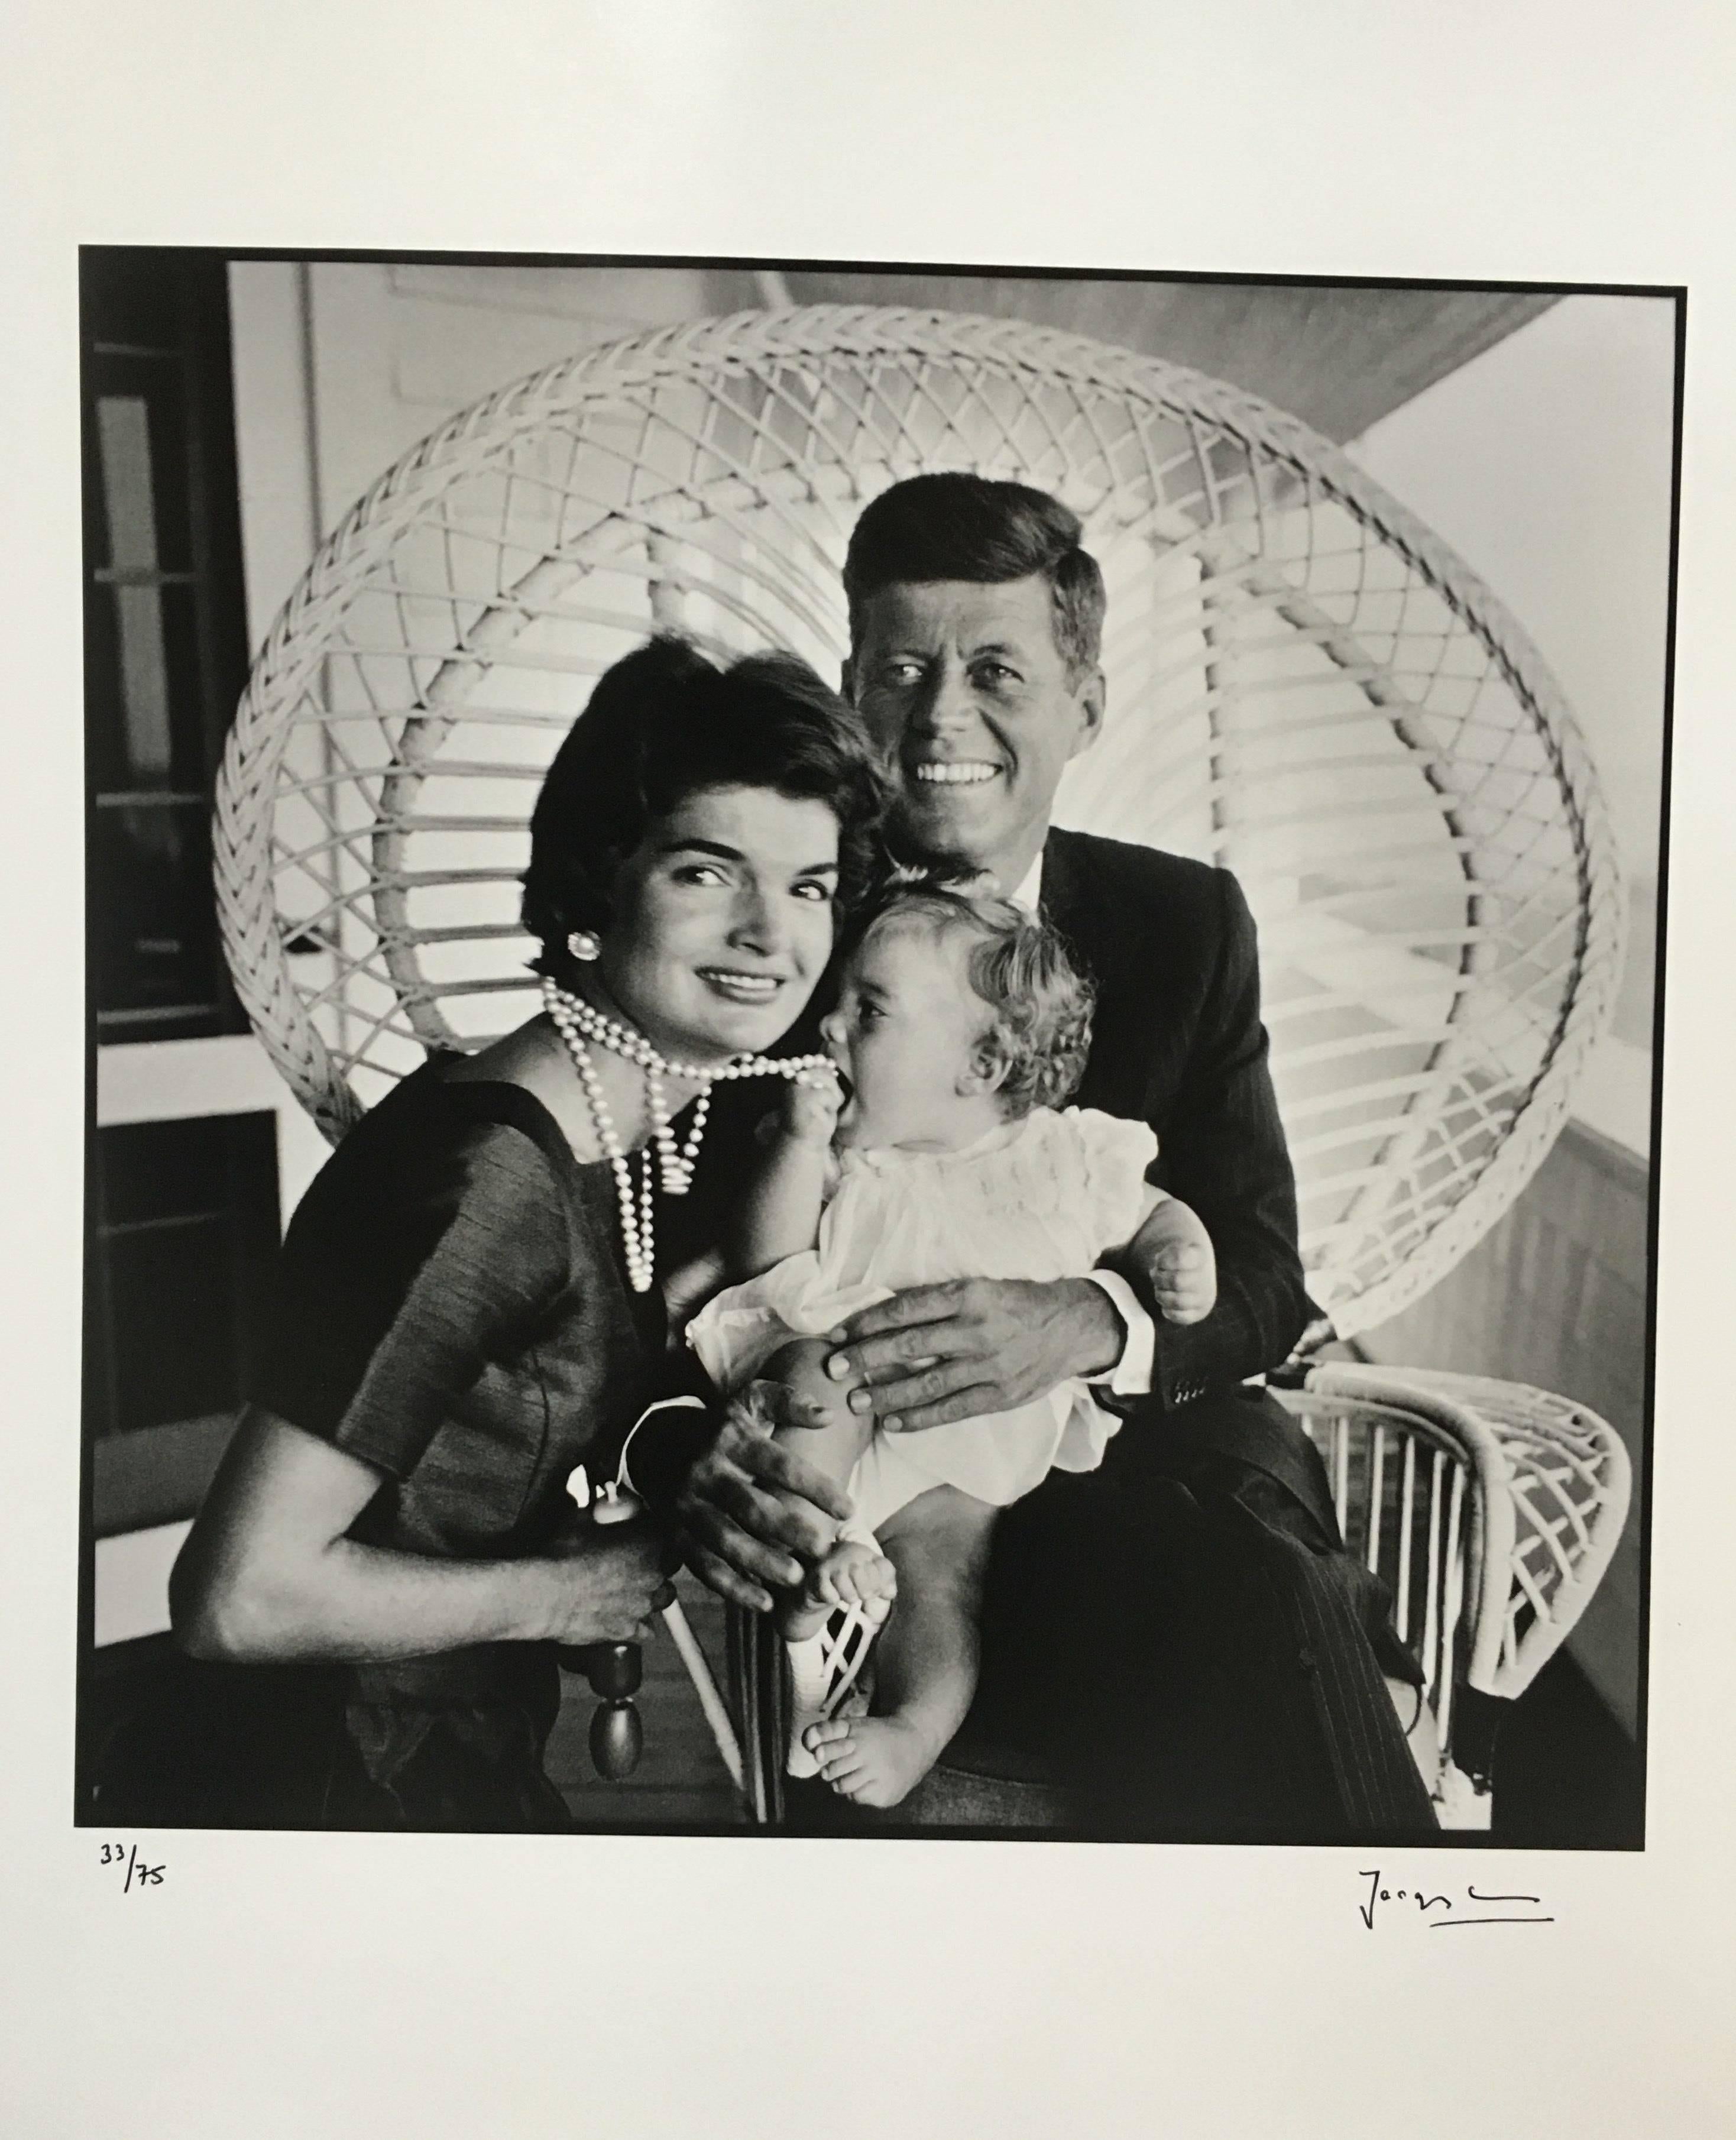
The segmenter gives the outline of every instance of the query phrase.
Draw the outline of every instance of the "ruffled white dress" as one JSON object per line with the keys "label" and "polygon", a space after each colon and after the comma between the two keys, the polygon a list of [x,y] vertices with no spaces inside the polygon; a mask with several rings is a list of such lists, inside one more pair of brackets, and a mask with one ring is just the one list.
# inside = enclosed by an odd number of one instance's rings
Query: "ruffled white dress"
{"label": "ruffled white dress", "polygon": [[[910,1287],[973,1277],[1047,1281],[1087,1274],[1106,1249],[1127,1241],[1138,1227],[1156,1138],[1147,1126],[1095,1111],[1038,1109],[957,1152],[846,1151],[839,1156],[837,1184],[822,1213],[817,1249],[790,1257],[757,1279],[718,1294],[689,1325],[689,1338],[714,1382],[728,1391],[741,1387],[792,1337],[821,1335],[864,1308]],[[929,1486],[948,1483],[992,1505],[1006,1506],[1033,1489],[1051,1468],[1092,1470],[1120,1422],[1096,1403],[1083,1382],[1069,1381],[1036,1403],[909,1435],[875,1434],[848,1484],[861,1522],[870,1530]]]}

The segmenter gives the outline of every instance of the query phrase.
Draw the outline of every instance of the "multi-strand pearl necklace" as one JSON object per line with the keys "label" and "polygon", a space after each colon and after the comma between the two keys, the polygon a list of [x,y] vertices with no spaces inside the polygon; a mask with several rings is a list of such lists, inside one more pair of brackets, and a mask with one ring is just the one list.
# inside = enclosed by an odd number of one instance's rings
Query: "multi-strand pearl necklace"
{"label": "multi-strand pearl necklace", "polygon": [[[650,1292],[654,1282],[653,1151],[665,1195],[687,1194],[708,1117],[712,1085],[717,1082],[769,1074],[794,1080],[832,1069],[830,1058],[818,1053],[783,1059],[745,1055],[713,1067],[674,1063],[663,1056],[642,1033],[607,1015],[547,978],[542,985],[545,1005],[573,1063],[600,1141],[615,1177],[630,1282],[637,1293]],[[594,1042],[643,1068],[650,1132],[636,1192],[630,1161],[612,1122],[587,1042]],[[678,1147],[669,1117],[664,1079],[696,1083],[700,1087],[692,1127],[684,1145]]]}

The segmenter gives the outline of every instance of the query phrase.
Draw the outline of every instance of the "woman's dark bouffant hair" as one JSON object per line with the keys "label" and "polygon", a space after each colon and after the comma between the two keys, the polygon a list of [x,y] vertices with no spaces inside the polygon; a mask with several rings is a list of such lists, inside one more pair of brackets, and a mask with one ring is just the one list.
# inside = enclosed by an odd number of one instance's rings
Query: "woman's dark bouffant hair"
{"label": "woman's dark bouffant hair", "polygon": [[571,931],[606,927],[615,874],[652,824],[699,791],[725,786],[767,788],[794,799],[821,801],[831,809],[840,825],[839,908],[847,915],[882,868],[879,829],[887,799],[885,781],[858,715],[797,656],[777,651],[746,657],[722,670],[684,640],[660,636],[606,670],[554,758],[534,807],[522,910],[525,929],[543,945],[535,969],[561,979],[571,965],[565,942]]}

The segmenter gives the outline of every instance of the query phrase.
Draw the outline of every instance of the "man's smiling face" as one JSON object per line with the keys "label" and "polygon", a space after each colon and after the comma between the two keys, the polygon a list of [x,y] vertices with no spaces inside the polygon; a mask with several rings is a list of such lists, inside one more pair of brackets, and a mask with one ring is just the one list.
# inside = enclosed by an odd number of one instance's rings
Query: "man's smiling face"
{"label": "man's smiling face", "polygon": [[1015,891],[1041,847],[1062,770],[1097,734],[1104,704],[1101,671],[1091,668],[1072,679],[1055,641],[1052,589],[1041,575],[998,585],[959,581],[890,585],[865,599],[847,686],[875,740],[891,763],[900,797],[895,827],[900,843],[919,855],[952,857],[994,872],[1006,893]]}

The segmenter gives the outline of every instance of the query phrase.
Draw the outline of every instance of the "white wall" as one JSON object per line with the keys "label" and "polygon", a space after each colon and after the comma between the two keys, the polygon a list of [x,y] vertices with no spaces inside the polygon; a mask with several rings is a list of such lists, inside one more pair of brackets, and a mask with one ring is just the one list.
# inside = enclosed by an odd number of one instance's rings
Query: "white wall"
{"label": "white wall", "polygon": [[[585,350],[650,328],[679,324],[758,302],[751,276],[697,269],[581,269],[321,263],[304,269],[234,269],[232,276],[300,272],[306,279],[317,498],[321,532],[328,532],[378,475],[449,417],[497,389]],[[244,543],[254,539],[244,518]]]}
{"label": "white wall", "polygon": [[1523,623],[1572,704],[1598,768],[1631,896],[1630,959],[1612,1037],[1592,1066],[1576,1112],[1598,1130],[1642,1155],[1649,1147],[1650,1002],[1659,856],[1673,430],[1675,306],[1665,298],[1571,297],[1373,426],[1346,450],[1459,552]]}
{"label": "white wall", "polygon": [[[1630,1151],[1648,1155],[1652,1061],[1650,1023],[1660,817],[1674,396],[1674,304],[1662,299],[1572,297],[1371,428],[1349,451],[1461,554],[1523,623],[1572,704],[1598,769],[1631,897],[1628,964],[1611,1032],[1592,1059],[1575,1102],[1578,1117]],[[1536,1378],[1603,1406],[1641,1465],[1644,1247],[1627,1246],[1622,1286],[1573,1235],[1576,1182],[1564,1169],[1564,1146],[1501,1230],[1414,1310],[1366,1340],[1378,1357],[1412,1358]],[[1639,1524],[1631,1522],[1599,1597],[1572,1639],[1574,1654],[1626,1730],[1636,1728],[1641,1577]],[[1568,1271],[1583,1270],[1582,1317],[1597,1313],[1600,1275],[1628,1312],[1621,1338],[1567,1314]],[[1611,1246],[1643,1235],[1643,1200],[1596,1212]]]}

